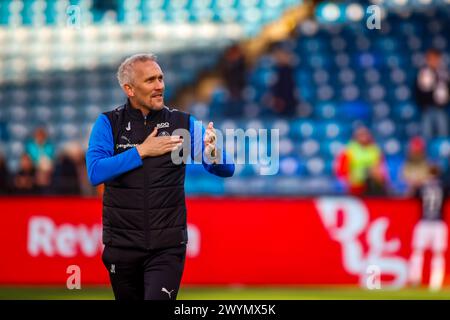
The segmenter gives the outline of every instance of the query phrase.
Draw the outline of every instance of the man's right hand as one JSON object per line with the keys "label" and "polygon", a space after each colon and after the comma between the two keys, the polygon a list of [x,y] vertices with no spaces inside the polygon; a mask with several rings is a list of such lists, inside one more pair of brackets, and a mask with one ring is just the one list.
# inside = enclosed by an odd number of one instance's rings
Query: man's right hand
{"label": "man's right hand", "polygon": [[159,156],[164,154],[175,150],[181,146],[183,141],[180,136],[167,136],[157,137],[157,127],[155,127],[152,133],[147,137],[143,143],[136,146],[138,152],[141,158]]}

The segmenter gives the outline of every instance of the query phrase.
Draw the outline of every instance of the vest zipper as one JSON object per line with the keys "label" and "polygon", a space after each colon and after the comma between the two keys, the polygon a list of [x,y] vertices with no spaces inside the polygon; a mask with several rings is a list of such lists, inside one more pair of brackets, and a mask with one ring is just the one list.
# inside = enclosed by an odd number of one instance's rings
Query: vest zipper
{"label": "vest zipper", "polygon": [[[145,223],[144,227],[145,237],[145,245],[147,250],[151,249],[150,248],[150,241],[151,241],[149,233],[149,226],[148,207],[147,201],[148,197],[147,196],[148,188],[147,183],[148,185],[148,180],[146,172],[147,172],[146,167],[146,161],[143,162],[144,172],[144,219]],[[148,134],[147,129],[147,116],[149,115],[145,115],[144,118],[144,128],[145,136],[149,135]]]}
{"label": "vest zipper", "polygon": [[150,247],[149,241],[150,243],[149,234],[149,227],[148,225],[149,223],[147,199],[148,199],[147,194],[148,187],[147,186],[148,183],[147,178],[147,173],[145,168],[146,166],[144,161],[144,203],[143,207],[144,215],[144,224],[145,242],[145,246],[148,251]]}

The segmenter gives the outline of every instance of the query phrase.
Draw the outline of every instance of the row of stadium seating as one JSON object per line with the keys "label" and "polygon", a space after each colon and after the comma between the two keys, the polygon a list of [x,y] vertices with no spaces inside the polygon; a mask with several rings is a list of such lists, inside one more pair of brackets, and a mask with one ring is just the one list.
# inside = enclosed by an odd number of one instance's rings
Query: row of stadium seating
{"label": "row of stadium seating", "polygon": [[[0,100],[6,108],[9,105],[15,106],[24,104],[28,107],[47,105],[55,108],[67,104],[77,107],[88,104],[108,104],[112,101],[116,101],[122,97],[122,92],[117,82],[116,75],[116,66],[100,67],[91,70],[81,70],[70,72],[55,72],[37,75],[36,79],[19,84],[6,82],[2,86],[2,92],[0,92]],[[212,49],[207,52],[198,50],[188,50],[182,53],[173,52],[161,56],[157,55],[158,61],[163,69],[166,83],[166,98],[171,99],[174,92],[181,86],[189,83],[194,80],[197,73],[213,66],[216,62],[220,51]]]}
{"label": "row of stadium seating", "polygon": [[[245,165],[237,170],[237,176],[250,177],[252,193],[276,192],[293,194],[326,193],[339,193],[343,187],[333,176],[333,161],[336,155],[350,138],[355,124],[362,123],[368,126],[385,154],[392,193],[402,193],[406,187],[401,177],[401,168],[405,160],[408,142],[411,137],[421,134],[420,112],[414,98],[414,84],[418,68],[424,64],[424,53],[427,48],[434,47],[442,50],[446,63],[450,62],[448,41],[450,11],[448,7],[438,12],[414,13],[406,18],[392,12],[383,23],[383,30],[371,30],[361,27],[360,23],[349,23],[342,25],[332,25],[318,24],[313,21],[301,24],[296,38],[283,43],[283,47],[293,55],[294,76],[301,100],[297,110],[302,118],[290,120],[266,120],[277,116],[271,110],[265,97],[276,77],[275,61],[269,53],[261,57],[247,76],[247,86],[243,93],[243,102],[232,101],[225,88],[217,88],[208,107],[204,108],[205,112],[197,112],[205,118],[214,118],[216,122],[225,116],[245,116],[258,119],[236,124],[225,122],[227,126],[247,128],[267,128],[278,127],[280,131],[280,180],[257,177],[258,165]],[[432,139],[427,142],[427,154],[431,160],[447,171],[450,154],[450,137]],[[234,192],[228,188],[228,184],[235,186],[232,182],[224,182],[224,192]],[[246,188],[238,188],[239,192],[245,192]]]}
{"label": "row of stadium seating", "polygon": [[233,22],[255,24],[253,23],[263,24],[277,19],[287,8],[302,3],[297,0],[244,0],[240,1],[234,0],[129,0],[104,1],[77,0],[2,0],[0,4],[0,25],[6,25],[15,24],[24,25],[65,24],[71,15],[79,14],[81,19],[96,23],[101,23],[108,19],[122,24],[157,23],[167,22],[172,23],[181,23],[186,22],[191,23],[208,21],[213,22]]}
{"label": "row of stadium seating", "polygon": [[[246,1],[213,0],[165,1],[151,0],[1,0],[0,5],[0,82],[15,81],[23,81],[31,76],[54,71],[74,71],[78,69],[95,69],[113,65],[124,56],[139,52],[149,51],[164,55],[170,52],[206,48],[222,49],[231,42],[255,35],[269,22],[279,18],[287,8],[299,5],[302,1],[282,0]],[[193,73],[183,68],[180,72]]]}
{"label": "row of stadium seating", "polygon": [[[22,82],[6,82],[0,85],[0,141],[7,153],[9,166],[13,171],[17,170],[20,156],[24,151],[24,143],[32,134],[37,127],[44,126],[58,149],[68,141],[80,140],[86,148],[89,134],[93,123],[100,113],[120,105],[124,102],[125,96],[118,84],[116,76],[117,66],[95,68],[91,70],[77,70],[69,72],[58,71],[39,74],[33,79]],[[166,88],[165,95],[166,100],[170,100],[178,88],[195,81],[196,75],[203,70],[210,68],[215,64],[220,53],[219,49],[212,49],[208,51],[190,50],[158,56],[158,61],[164,71]]]}
{"label": "row of stadium seating", "polygon": [[[418,67],[423,64],[423,52],[429,46],[438,44],[448,60],[449,11],[442,10],[432,16],[417,13],[407,18],[391,13],[384,22],[391,27],[369,31],[356,23],[332,26],[318,24],[313,21],[300,24],[298,37],[285,43],[287,48],[294,56],[294,73],[301,99],[298,109],[299,115],[292,119],[276,118],[264,99],[264,94],[269,91],[274,78],[274,62],[269,54],[262,56],[248,73],[243,99],[235,109],[240,111],[232,116],[228,112],[231,102],[226,90],[219,88],[214,92],[209,106],[193,106],[190,111],[203,121],[215,120],[215,126],[223,131],[233,128],[252,129],[279,129],[280,149],[279,174],[272,176],[261,176],[259,164],[237,164],[235,178],[224,180],[206,174],[200,166],[188,166],[188,174],[196,178],[187,180],[187,191],[191,194],[286,194],[341,193],[343,187],[333,174],[333,161],[336,155],[349,140],[355,124],[364,123],[370,128],[386,156],[393,193],[401,193],[405,186],[400,178],[399,169],[404,161],[408,139],[420,133],[420,115],[413,96],[413,83]],[[24,141],[36,127],[44,124],[57,148],[74,139],[81,141],[85,147],[92,124],[98,114],[122,103],[125,98],[115,79],[115,67],[109,67],[49,73],[37,79],[14,84],[8,83],[0,85],[0,138],[11,169],[16,171],[20,155],[24,152]],[[200,51],[161,55],[160,62],[166,74],[166,100],[170,99],[180,86],[194,81],[199,72],[214,65],[219,57],[219,48]],[[450,141],[447,136],[427,142],[429,157],[446,168],[450,154]],[[246,150],[256,151],[247,145]],[[399,45],[401,39],[405,45]],[[403,32],[404,38],[398,37]]]}

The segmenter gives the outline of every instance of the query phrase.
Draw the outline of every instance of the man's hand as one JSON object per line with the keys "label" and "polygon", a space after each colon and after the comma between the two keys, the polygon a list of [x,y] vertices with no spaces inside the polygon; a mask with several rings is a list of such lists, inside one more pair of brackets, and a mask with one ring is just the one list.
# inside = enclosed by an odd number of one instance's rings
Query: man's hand
{"label": "man's hand", "polygon": [[205,143],[205,153],[212,163],[217,163],[217,159],[216,140],[216,134],[215,130],[213,126],[213,122],[209,122],[209,123],[205,132],[204,145]]}
{"label": "man's hand", "polygon": [[183,141],[180,136],[169,136],[157,137],[157,127],[155,127],[152,133],[146,138],[144,142],[136,147],[139,154],[142,159],[146,157],[153,157],[162,155],[166,153],[171,152],[175,150],[181,146]]}

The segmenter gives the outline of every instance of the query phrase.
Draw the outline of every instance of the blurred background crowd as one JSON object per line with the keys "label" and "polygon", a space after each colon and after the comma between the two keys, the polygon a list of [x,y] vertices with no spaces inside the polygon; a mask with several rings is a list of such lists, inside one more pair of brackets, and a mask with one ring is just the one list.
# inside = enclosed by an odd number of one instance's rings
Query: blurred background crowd
{"label": "blurred background crowd", "polygon": [[[224,180],[205,174],[201,166],[191,165],[187,168],[186,192],[190,195],[302,195],[345,194],[373,196],[410,196],[429,178],[430,167],[438,168],[442,179],[449,182],[450,48],[450,4],[448,0],[309,1],[277,0],[104,0],[0,0],[0,194],[67,194],[93,196],[101,193],[101,188],[92,187],[87,180],[84,156],[91,127],[98,115],[124,103],[125,97],[115,78],[116,68],[127,55],[139,52],[156,52],[166,77],[166,105],[189,112],[204,122],[213,121],[218,129],[279,129],[280,170],[275,176],[260,176],[258,164],[237,165],[234,178]],[[380,28],[372,28],[370,20],[380,18]],[[377,5],[377,11],[366,10],[370,5]],[[247,145],[247,154],[256,151]]]}

